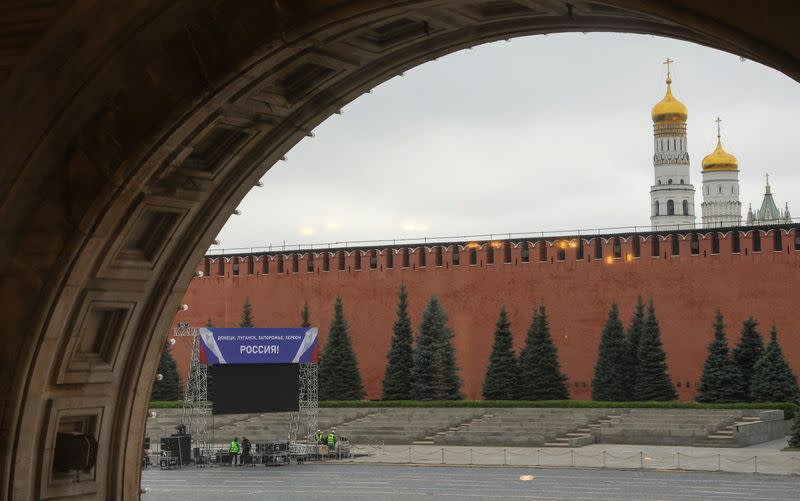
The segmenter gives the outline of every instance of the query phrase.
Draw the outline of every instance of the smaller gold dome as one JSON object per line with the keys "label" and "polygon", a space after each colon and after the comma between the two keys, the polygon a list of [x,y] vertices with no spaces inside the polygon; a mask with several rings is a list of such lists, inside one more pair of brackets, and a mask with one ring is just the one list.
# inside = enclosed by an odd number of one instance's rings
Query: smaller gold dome
{"label": "smaller gold dome", "polygon": [[654,123],[682,123],[687,121],[688,115],[688,110],[684,104],[674,98],[671,92],[670,84],[672,80],[668,77],[666,81],[667,85],[667,91],[665,97],[652,108],[651,116]]}
{"label": "smaller gold dome", "polygon": [[717,171],[738,170],[738,162],[735,156],[728,153],[724,150],[718,136],[718,142],[715,150],[704,158],[702,162],[703,171]]}

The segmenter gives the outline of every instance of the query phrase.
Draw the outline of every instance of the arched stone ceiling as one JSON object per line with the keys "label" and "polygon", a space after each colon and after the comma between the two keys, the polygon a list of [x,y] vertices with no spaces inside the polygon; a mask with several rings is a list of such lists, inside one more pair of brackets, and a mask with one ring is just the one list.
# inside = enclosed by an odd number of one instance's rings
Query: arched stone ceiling
{"label": "arched stone ceiling", "polygon": [[[5,312],[0,358],[0,474],[3,499],[53,499],[75,495],[112,499],[137,499],[141,442],[152,379],[160,351],[194,266],[239,201],[272,164],[330,114],[368,89],[422,62],[477,44],[515,36],[566,31],[618,31],[669,36],[732,51],[800,78],[800,45],[794,27],[800,8],[793,2],[610,0],[601,2],[540,0],[409,1],[279,0],[143,0],[120,2],[12,2],[0,6],[0,290]],[[98,467],[78,484],[50,471],[56,430],[78,427],[99,437]]]}

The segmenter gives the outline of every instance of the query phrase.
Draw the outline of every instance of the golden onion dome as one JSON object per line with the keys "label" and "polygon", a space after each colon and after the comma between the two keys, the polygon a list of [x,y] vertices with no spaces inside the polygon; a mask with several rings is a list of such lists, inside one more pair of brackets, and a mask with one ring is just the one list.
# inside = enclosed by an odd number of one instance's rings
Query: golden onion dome
{"label": "golden onion dome", "polygon": [[738,170],[738,162],[735,156],[728,153],[723,149],[719,136],[716,148],[712,153],[703,158],[702,163],[702,167],[703,171],[721,171]]}
{"label": "golden onion dome", "polygon": [[682,123],[687,121],[688,115],[688,109],[684,104],[674,98],[671,92],[671,78],[668,76],[666,80],[667,86],[667,90],[664,98],[653,107],[651,112],[651,116],[654,123]]}

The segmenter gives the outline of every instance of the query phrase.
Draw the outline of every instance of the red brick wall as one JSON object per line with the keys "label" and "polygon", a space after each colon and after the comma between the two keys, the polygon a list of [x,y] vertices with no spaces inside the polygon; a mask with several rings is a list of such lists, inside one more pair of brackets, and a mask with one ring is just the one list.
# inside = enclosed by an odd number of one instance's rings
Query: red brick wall
{"label": "red brick wall", "polygon": [[[741,235],[741,254],[731,254],[731,233],[720,233],[720,255],[712,255],[711,234],[699,235],[698,255],[691,255],[691,234],[680,235],[680,256],[672,256],[671,235],[660,235],[660,256],[651,257],[652,235],[621,235],[621,258],[613,258],[613,235],[603,239],[603,259],[595,260],[594,236],[584,239],[584,260],[576,260],[577,248],[566,240],[547,239],[548,261],[539,262],[541,241],[530,240],[530,262],[522,262],[520,244],[513,248],[511,264],[504,264],[504,242],[496,242],[493,264],[487,264],[487,242],[480,242],[477,265],[469,266],[469,248],[462,248],[460,266],[452,266],[452,244],[443,251],[443,267],[436,267],[435,246],[425,247],[426,267],[419,267],[420,246],[412,249],[409,268],[403,269],[400,248],[395,248],[394,269],[386,269],[386,249],[380,249],[377,270],[370,270],[370,249],[347,250],[346,271],[338,271],[338,256],[333,252],[328,273],[323,271],[323,255],[314,253],[314,272],[306,271],[306,254],[300,254],[298,273],[292,273],[292,252],[285,252],[284,274],[277,274],[277,254],[255,255],[254,275],[248,275],[246,257],[242,255],[239,276],[233,276],[231,257],[215,257],[210,264],[210,275],[194,279],[184,299],[190,311],[177,314],[176,322],[188,322],[193,326],[205,325],[209,318],[218,327],[238,327],[244,297],[250,297],[257,327],[297,326],[303,301],[308,301],[313,324],[320,327],[321,342],[325,344],[335,296],[341,294],[368,399],[380,397],[386,354],[390,343],[399,283],[405,282],[409,290],[410,312],[416,330],[429,295],[436,294],[442,302],[456,337],[454,341],[465,395],[472,400],[480,398],[495,323],[501,303],[507,307],[517,350],[522,347],[534,305],[544,302],[564,373],[568,375],[572,399],[590,399],[590,386],[600,335],[611,302],[616,301],[627,326],[638,293],[654,299],[671,374],[681,400],[693,399],[712,332],[711,324],[717,307],[723,309],[730,345],[738,341],[741,322],[750,314],[760,321],[760,334],[767,340],[771,321],[777,322],[780,342],[795,372],[800,372],[800,316],[796,313],[800,298],[800,251],[795,250],[795,228],[762,230],[762,252],[752,253],[752,229]],[[174,349],[182,376],[188,362],[188,339],[179,339]],[[782,232],[782,250],[773,251],[773,231]],[[641,257],[633,258],[633,238],[641,240]],[[356,271],[353,252],[363,252],[360,271]],[[557,247],[566,246],[566,260],[557,260]],[[263,259],[270,259],[269,274],[263,274]],[[224,263],[224,276],[218,276],[220,258]],[[206,271],[202,261],[197,269]]]}

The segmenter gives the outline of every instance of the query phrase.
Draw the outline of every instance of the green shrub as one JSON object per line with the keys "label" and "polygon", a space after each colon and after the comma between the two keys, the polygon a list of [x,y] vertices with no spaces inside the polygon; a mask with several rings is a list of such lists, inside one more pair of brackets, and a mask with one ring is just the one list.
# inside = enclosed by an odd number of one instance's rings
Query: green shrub
{"label": "green shrub", "polygon": [[385,401],[379,400],[373,401],[362,400],[358,401],[319,401],[319,407],[334,408],[363,408],[367,407],[388,408],[394,407],[447,408],[651,408],[674,409],[773,409],[784,410],[785,419],[793,418],[798,406],[793,403],[706,403],[675,401],[630,402],[610,402],[571,400],[537,401],[477,400],[469,400],[453,401],[449,400],[427,401]]}
{"label": "green shrub", "polygon": [[151,401],[148,408],[155,409],[181,408],[182,408],[183,404],[183,400],[174,400],[170,401]]}

